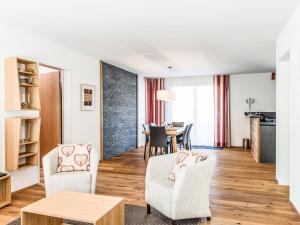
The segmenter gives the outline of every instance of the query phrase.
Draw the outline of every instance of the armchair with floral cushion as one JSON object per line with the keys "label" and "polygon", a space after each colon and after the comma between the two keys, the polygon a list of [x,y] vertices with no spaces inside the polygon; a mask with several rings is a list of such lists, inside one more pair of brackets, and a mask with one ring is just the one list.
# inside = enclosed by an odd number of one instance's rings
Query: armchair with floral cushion
{"label": "armchair with floral cushion", "polygon": [[[210,187],[210,183],[214,170],[216,159],[214,155],[210,154],[205,157],[194,157],[193,152],[189,151],[187,152],[195,158],[189,157],[196,162],[189,165],[182,164],[183,161],[177,153],[152,157],[149,160],[147,168],[145,184],[145,200],[147,204],[147,213],[151,214],[151,206],[172,220],[172,224],[175,224],[175,220],[197,218],[206,217],[209,221],[211,216],[209,197]],[[176,180],[173,174],[175,165],[181,163],[177,169],[176,174]]]}
{"label": "armchair with floral cushion", "polygon": [[98,171],[99,161],[99,155],[98,151],[89,144],[83,145],[62,145],[57,147],[51,151],[43,157],[43,168],[45,184],[46,196],[48,196],[60,191],[70,191],[90,193],[94,194],[96,190],[96,180]]}

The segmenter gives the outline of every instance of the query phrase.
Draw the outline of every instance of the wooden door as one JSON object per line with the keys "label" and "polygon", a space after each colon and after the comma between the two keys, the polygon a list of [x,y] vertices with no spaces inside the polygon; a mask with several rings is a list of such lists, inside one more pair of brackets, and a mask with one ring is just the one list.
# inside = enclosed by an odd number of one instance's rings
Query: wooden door
{"label": "wooden door", "polygon": [[40,74],[40,87],[41,109],[40,113],[41,119],[40,147],[40,164],[42,167],[42,157],[62,142],[62,111],[61,102],[62,104],[61,96],[60,73],[59,71],[52,72]]}

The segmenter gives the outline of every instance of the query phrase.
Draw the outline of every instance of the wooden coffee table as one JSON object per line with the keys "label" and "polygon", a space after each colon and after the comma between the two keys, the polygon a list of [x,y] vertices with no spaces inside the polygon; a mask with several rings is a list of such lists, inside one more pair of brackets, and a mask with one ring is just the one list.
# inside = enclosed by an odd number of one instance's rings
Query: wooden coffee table
{"label": "wooden coffee table", "polygon": [[47,197],[36,202],[21,209],[21,225],[59,225],[63,224],[63,219],[68,219],[82,222],[91,223],[95,225],[125,225],[124,200],[123,198],[100,195],[95,195],[83,193],[71,192],[61,192],[54,195]]}

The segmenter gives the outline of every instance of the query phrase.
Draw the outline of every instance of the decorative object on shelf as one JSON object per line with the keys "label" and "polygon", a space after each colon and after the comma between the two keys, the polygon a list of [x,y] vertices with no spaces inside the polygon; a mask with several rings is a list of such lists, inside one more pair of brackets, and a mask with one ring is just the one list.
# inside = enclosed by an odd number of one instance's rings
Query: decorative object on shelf
{"label": "decorative object on shelf", "polygon": [[[158,90],[157,93],[157,100],[166,101],[174,101],[175,99],[175,93],[171,90]],[[172,66],[169,66],[168,68],[170,72],[170,84],[171,82],[171,74]]]}
{"label": "decorative object on shelf", "polygon": [[35,73],[34,69],[27,68],[25,71],[29,73],[33,73],[34,74]]}
{"label": "decorative object on shelf", "polygon": [[22,94],[22,96],[21,109],[29,109],[31,108],[30,104],[31,102],[30,100],[31,96],[30,92],[25,89],[24,88],[24,92],[20,94]]}
{"label": "decorative object on shelf", "polygon": [[32,127],[33,125],[32,121],[28,120],[24,120],[21,126],[22,126],[21,129],[20,143],[23,144],[21,143],[26,143],[32,141],[32,134],[31,136],[32,132]]}
{"label": "decorative object on shelf", "polygon": [[19,63],[17,64],[18,68],[18,71],[23,72],[27,69],[26,68],[25,64],[21,63]]}
{"label": "decorative object on shelf", "polygon": [[26,121],[25,125],[26,129],[26,142],[32,141],[31,140],[31,136],[32,122],[30,122]]}
{"label": "decorative object on shelf", "polygon": [[95,101],[95,87],[91,85],[83,84],[81,84],[81,110],[84,111],[93,111],[95,106],[94,107]]}
{"label": "decorative object on shelf", "polygon": [[255,99],[250,97],[251,98],[247,98],[245,101],[247,105],[248,103],[249,108],[249,112],[251,112],[251,105],[255,103],[256,100]]}
{"label": "decorative object on shelf", "polygon": [[22,84],[23,83],[28,84],[32,84],[33,78],[28,76],[20,75],[19,76],[19,83]]}

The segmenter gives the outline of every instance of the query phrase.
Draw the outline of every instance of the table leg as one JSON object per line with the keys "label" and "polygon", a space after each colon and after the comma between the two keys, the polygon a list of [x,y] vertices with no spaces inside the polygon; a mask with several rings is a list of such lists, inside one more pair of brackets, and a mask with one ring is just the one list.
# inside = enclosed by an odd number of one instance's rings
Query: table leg
{"label": "table leg", "polygon": [[172,141],[173,153],[177,152],[177,144],[176,135],[175,135],[173,136],[172,137]]}
{"label": "table leg", "polygon": [[147,162],[148,160],[149,159],[151,155],[150,142],[148,142],[146,149],[146,158],[145,158]]}
{"label": "table leg", "polygon": [[60,225],[63,223],[63,219],[59,218],[58,218],[47,216],[31,213],[23,212],[21,214],[21,225]]}
{"label": "table leg", "polygon": [[106,214],[101,217],[94,225],[125,225],[125,218],[124,203],[122,202],[119,204],[111,210]]}

